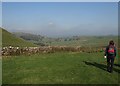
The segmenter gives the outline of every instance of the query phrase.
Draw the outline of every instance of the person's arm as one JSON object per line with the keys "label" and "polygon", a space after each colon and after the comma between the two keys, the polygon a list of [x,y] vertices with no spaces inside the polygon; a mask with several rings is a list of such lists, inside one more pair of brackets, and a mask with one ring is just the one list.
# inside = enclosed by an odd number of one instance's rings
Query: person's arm
{"label": "person's arm", "polygon": [[107,45],[104,56],[107,56],[108,52],[106,51],[108,51],[108,47]]}
{"label": "person's arm", "polygon": [[117,55],[116,50],[116,46],[114,50],[115,50],[115,56],[116,58],[116,53]]}

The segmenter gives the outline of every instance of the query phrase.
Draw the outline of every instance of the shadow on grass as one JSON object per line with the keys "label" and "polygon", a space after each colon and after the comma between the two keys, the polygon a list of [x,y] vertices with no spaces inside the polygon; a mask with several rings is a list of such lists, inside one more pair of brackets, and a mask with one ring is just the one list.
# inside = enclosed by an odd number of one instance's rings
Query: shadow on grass
{"label": "shadow on grass", "polygon": [[[94,62],[91,62],[83,61],[86,65],[90,65],[101,69],[105,71],[107,71],[107,65],[102,64]],[[118,73],[120,73],[120,70],[115,68],[113,68],[113,72],[114,71]]]}
{"label": "shadow on grass", "polygon": [[114,64],[114,66],[120,67],[120,64]]}

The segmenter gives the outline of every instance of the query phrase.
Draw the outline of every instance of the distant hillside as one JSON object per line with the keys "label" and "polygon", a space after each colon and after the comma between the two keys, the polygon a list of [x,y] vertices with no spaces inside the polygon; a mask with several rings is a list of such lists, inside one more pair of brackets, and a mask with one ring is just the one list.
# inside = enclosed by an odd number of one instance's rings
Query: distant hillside
{"label": "distant hillside", "polygon": [[40,46],[45,46],[45,43],[44,45],[45,42],[43,41],[47,39],[45,38],[49,39],[48,38],[40,35],[37,35],[29,33],[17,32],[15,32],[11,33],[17,37],[21,38],[25,40],[33,43]]}
{"label": "distant hillside", "polygon": [[16,37],[12,34],[4,29],[0,28],[1,31],[2,29],[2,46],[10,46],[8,45],[14,46],[18,46],[23,47],[28,46],[26,47],[31,46],[38,46],[34,44],[33,43],[25,41],[24,39]]}
{"label": "distant hillside", "polygon": [[31,40],[36,41],[42,40],[44,37],[45,36],[31,34],[29,33],[17,32],[15,32],[11,33],[18,37],[22,38],[26,40],[30,40],[29,41]]}
{"label": "distant hillside", "polygon": [[18,37],[20,37],[26,40],[41,46],[47,45],[58,46],[106,46],[111,39],[113,39],[115,42],[117,46],[118,43],[118,38],[119,37],[110,35],[106,36],[76,36],[68,37],[54,38],[46,37],[39,35],[32,34],[20,32],[15,32],[17,33],[12,33]]}

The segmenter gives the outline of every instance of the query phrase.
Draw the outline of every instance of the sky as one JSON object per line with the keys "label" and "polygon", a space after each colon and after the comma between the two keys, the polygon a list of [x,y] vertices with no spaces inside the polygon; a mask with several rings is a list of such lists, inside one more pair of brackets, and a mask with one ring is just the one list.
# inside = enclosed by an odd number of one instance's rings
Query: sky
{"label": "sky", "polygon": [[116,2],[3,2],[2,5],[2,27],[11,32],[23,32],[37,34],[45,36],[54,37],[68,36],[85,35],[117,35],[118,31],[118,3]]}
{"label": "sky", "polygon": [[[0,27],[2,27],[2,4],[0,0]],[[0,33],[0,35],[1,35],[1,34]]]}
{"label": "sky", "polygon": [[0,0],[3,2],[119,2],[119,0]]}

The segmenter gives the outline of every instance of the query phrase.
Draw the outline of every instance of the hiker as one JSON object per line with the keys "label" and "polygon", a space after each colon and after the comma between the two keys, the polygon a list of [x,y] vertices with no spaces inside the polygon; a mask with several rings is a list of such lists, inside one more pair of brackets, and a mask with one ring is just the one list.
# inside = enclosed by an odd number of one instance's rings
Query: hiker
{"label": "hiker", "polygon": [[109,44],[106,48],[104,57],[107,57],[107,71],[111,73],[113,72],[113,68],[114,60],[116,56],[116,48],[114,44],[114,41],[112,39],[109,43]]}

